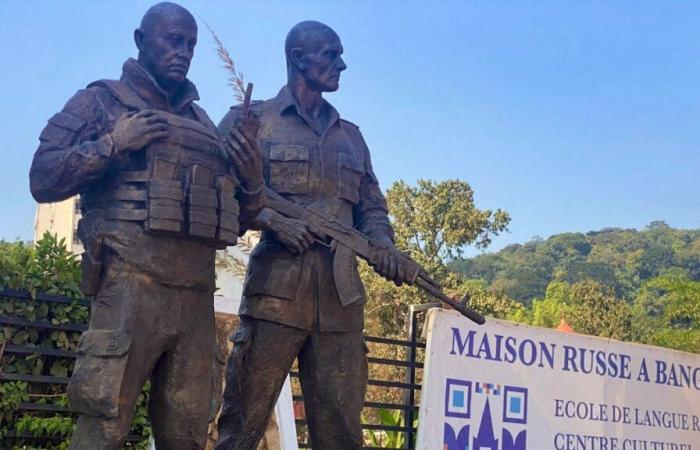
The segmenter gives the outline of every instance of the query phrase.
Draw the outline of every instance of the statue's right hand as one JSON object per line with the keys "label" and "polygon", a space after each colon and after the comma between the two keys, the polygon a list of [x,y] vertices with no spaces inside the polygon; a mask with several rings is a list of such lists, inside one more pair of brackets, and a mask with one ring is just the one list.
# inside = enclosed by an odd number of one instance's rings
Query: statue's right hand
{"label": "statue's right hand", "polygon": [[166,119],[153,110],[143,110],[139,112],[128,112],[124,114],[117,120],[111,133],[112,140],[117,151],[121,153],[139,150],[145,147],[153,141],[166,138],[168,135],[168,123]]}
{"label": "statue's right hand", "polygon": [[296,219],[279,216],[272,221],[269,229],[274,233],[275,237],[286,246],[288,250],[295,254],[302,253],[312,245],[317,238],[322,238],[323,233],[310,224]]}

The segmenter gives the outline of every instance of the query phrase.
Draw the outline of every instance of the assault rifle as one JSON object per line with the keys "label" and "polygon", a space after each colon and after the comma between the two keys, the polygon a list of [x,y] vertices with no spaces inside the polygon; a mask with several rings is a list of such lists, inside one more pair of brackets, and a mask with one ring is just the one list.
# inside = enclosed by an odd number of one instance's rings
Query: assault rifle
{"label": "assault rifle", "polygon": [[[333,266],[336,286],[341,302],[345,305],[358,300],[360,294],[356,292],[355,284],[349,283],[354,273],[355,255],[359,256],[368,262],[372,266],[376,265],[386,248],[358,230],[342,223],[334,218],[326,216],[310,208],[302,206],[284,198],[271,189],[266,188],[267,206],[286,217],[303,221],[313,226],[322,232],[331,241],[330,246],[334,251]],[[448,305],[477,324],[485,323],[485,318],[467,305],[469,298],[468,294],[460,301],[455,300],[446,295],[439,284],[431,278],[421,266],[406,255],[392,248],[399,256],[400,263],[404,271],[408,276],[406,281],[410,284],[414,284]]]}

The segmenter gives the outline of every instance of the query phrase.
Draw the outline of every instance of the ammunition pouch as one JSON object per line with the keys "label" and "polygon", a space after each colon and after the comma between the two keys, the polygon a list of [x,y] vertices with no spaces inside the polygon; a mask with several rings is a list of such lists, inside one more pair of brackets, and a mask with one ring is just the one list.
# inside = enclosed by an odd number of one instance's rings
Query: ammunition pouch
{"label": "ammunition pouch", "polygon": [[79,413],[106,418],[116,418],[119,413],[120,398],[131,342],[131,338],[123,332],[118,330],[89,330],[82,335],[78,350],[79,355],[68,388],[68,396],[71,408]]}
{"label": "ammunition pouch", "polygon": [[166,232],[179,233],[183,231],[183,220],[184,214],[182,182],[177,179],[178,171],[178,166],[174,163],[161,158],[156,158],[152,163],[151,179],[148,183],[147,214],[145,229],[150,232]]}
{"label": "ammunition pouch", "polygon": [[218,222],[217,211],[218,201],[217,192],[214,186],[214,174],[213,170],[199,164],[195,164],[189,168],[186,192],[187,200],[187,215],[188,235],[208,239],[216,238]]}
{"label": "ammunition pouch", "polygon": [[235,194],[237,185],[237,181],[233,176],[227,175],[220,175],[217,179],[218,209],[218,220],[217,239],[223,242],[232,243],[231,245],[236,244],[239,231],[239,217],[240,211],[238,202],[235,198]]}

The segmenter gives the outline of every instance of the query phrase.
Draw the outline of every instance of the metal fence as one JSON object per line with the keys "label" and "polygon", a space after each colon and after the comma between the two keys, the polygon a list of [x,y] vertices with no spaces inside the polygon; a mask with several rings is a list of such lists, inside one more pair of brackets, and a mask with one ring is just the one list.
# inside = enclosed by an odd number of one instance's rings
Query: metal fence
{"label": "metal fence", "polygon": [[[368,449],[390,448],[386,443],[392,435],[401,434],[401,446],[395,448],[414,449],[416,429],[414,425],[417,414],[425,344],[419,340],[417,321],[420,313],[435,305],[421,305],[409,308],[409,324],[406,340],[369,336],[364,336],[370,350],[368,358],[370,377],[368,381],[368,390],[363,413],[365,433],[372,433],[380,446],[363,448]],[[0,314],[0,326],[49,333],[56,331],[81,332],[88,328],[85,324],[64,323],[58,324]],[[57,358],[76,359],[76,352],[55,348],[5,343],[0,346],[0,356],[22,358],[32,354],[52,362]],[[41,374],[24,374],[0,372],[0,381],[21,381],[37,385],[43,384],[64,387],[70,382],[68,377],[54,376],[46,372],[50,364],[45,364]],[[18,405],[18,412],[58,415],[75,415],[67,407],[39,402],[23,402]],[[28,433],[7,432],[0,437],[0,448],[10,448],[17,440],[40,441],[59,441],[65,438],[61,436],[38,436]],[[53,304],[78,304],[89,308],[90,301],[38,293],[33,300]],[[299,437],[299,449],[311,448],[306,434],[306,421],[303,416],[296,419]],[[298,371],[291,371],[295,406],[304,405],[298,382]],[[32,298],[27,292],[5,290],[0,292],[1,297],[28,301]],[[400,410],[399,419],[395,424],[379,420],[378,410],[393,412]],[[126,441],[131,443],[143,440],[142,436],[130,435]],[[389,353],[396,357],[373,356]],[[389,374],[388,378],[380,377]]]}
{"label": "metal fence", "polygon": [[[418,315],[439,304],[427,304],[411,306],[409,310],[407,340],[370,336],[364,336],[370,350],[368,357],[369,369],[368,391],[364,404],[362,427],[367,438],[369,433],[373,433],[378,446],[364,446],[364,450],[391,448],[414,449],[415,445],[417,412],[420,395],[425,343],[421,341],[419,334]],[[299,439],[298,445],[300,449],[312,448],[308,440],[307,424],[300,410],[295,407],[296,420]],[[302,406],[303,398],[298,380],[299,373],[293,370],[292,375],[293,399],[296,405]],[[378,420],[377,410],[402,412],[394,423]],[[382,347],[394,350],[389,352],[400,357],[389,358],[372,355]],[[392,376],[387,379],[378,377],[387,373]],[[380,370],[392,367],[393,371]],[[398,433],[400,438],[396,439]]]}
{"label": "metal fence", "polygon": [[[0,381],[21,381],[33,385],[48,385],[55,386],[64,392],[70,377],[54,376],[48,373],[49,363],[59,358],[74,360],[77,356],[75,352],[49,347],[25,345],[15,345],[6,343],[0,346],[0,356],[20,358],[24,358],[30,355],[36,355],[46,361],[41,374],[31,374],[5,373],[4,367],[0,367]],[[35,331],[39,333],[49,334],[56,331],[71,332],[82,332],[88,328],[85,324],[65,323],[56,324],[49,321],[29,320],[25,318],[8,315],[0,314],[0,328],[11,327],[16,330]],[[46,416],[74,416],[75,414],[64,406],[36,401],[20,402],[16,409],[18,413],[31,413]],[[0,448],[13,448],[18,441],[28,441],[47,446],[47,442],[65,440],[65,436],[37,435],[25,432],[19,433],[10,431],[3,433],[0,437]],[[39,293],[33,298],[36,303],[61,304],[76,304],[90,308],[89,300],[71,298]],[[4,290],[0,292],[0,297],[28,301],[32,299],[29,293],[22,291]],[[145,437],[136,435],[128,435],[127,443],[141,442]]]}

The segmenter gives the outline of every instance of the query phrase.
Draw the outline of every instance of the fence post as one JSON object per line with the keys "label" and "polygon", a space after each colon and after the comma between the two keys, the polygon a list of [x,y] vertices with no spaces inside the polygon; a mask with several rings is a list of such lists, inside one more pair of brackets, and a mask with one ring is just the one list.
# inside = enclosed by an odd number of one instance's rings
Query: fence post
{"label": "fence post", "polygon": [[[416,356],[417,350],[416,346],[418,338],[417,314],[432,308],[442,306],[438,303],[427,303],[429,304],[409,305],[408,339],[411,343],[407,355],[408,368],[406,380],[409,385],[415,384],[416,378]],[[415,416],[414,412],[415,400],[415,389],[412,387],[406,390],[404,398],[404,402],[407,407],[404,411],[404,426],[410,428],[406,435],[406,449],[414,449],[414,433],[412,429]]]}

